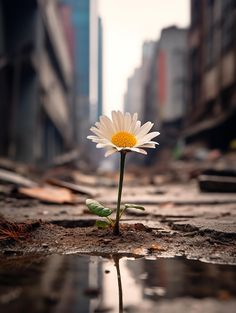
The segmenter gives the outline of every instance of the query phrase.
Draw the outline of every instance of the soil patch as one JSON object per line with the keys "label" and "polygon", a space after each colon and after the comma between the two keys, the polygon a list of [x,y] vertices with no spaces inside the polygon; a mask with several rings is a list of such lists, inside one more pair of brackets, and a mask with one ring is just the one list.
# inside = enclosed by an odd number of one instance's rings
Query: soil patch
{"label": "soil patch", "polygon": [[25,255],[29,254],[37,255],[52,254],[56,253],[61,254],[72,254],[76,253],[80,254],[103,255],[112,255],[116,254],[130,256],[170,257],[179,256],[184,256],[193,259],[198,259],[210,262],[219,263],[227,263],[236,264],[235,245],[235,240],[231,240],[227,244],[206,235],[202,236],[196,233],[182,233],[177,231],[167,232],[148,227],[140,223],[121,223],[121,236],[114,236],[111,229],[102,230],[94,226],[84,227],[68,227],[68,225],[61,226],[51,223],[45,222],[41,222],[39,227],[24,238],[14,242],[12,241],[4,244],[0,242],[1,255]]}

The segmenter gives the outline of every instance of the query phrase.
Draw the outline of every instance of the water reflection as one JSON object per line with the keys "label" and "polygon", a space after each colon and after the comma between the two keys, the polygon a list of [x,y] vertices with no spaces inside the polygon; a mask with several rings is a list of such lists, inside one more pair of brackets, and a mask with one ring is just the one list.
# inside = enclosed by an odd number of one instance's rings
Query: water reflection
{"label": "water reflection", "polygon": [[156,312],[160,313],[177,312],[235,312],[236,298],[236,266],[229,266],[208,264],[179,258],[175,259],[160,259],[156,260],[119,258],[118,256],[114,256],[109,259],[99,257],[79,256],[64,256],[55,255],[47,257],[20,257],[1,259],[0,268],[0,312],[8,313],[24,313],[28,311],[39,313],[53,313],[122,312]]}
{"label": "water reflection", "polygon": [[118,256],[114,256],[113,259],[114,259],[117,275],[118,288],[119,302],[119,313],[122,313],[123,311],[123,294],[121,278],[120,268],[119,263],[120,257]]}

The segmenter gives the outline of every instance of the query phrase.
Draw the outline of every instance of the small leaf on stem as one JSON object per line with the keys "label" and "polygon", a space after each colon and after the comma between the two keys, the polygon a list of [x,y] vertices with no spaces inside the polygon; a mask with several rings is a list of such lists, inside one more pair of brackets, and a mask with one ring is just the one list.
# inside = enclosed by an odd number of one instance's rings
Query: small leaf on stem
{"label": "small leaf on stem", "polygon": [[86,202],[86,204],[90,211],[95,214],[101,217],[106,217],[112,214],[112,210],[103,206],[98,202],[95,200],[91,199],[87,199]]}
{"label": "small leaf on stem", "polygon": [[125,209],[130,208],[132,208],[144,211],[146,209],[144,207],[139,205],[133,204],[125,204],[124,207],[125,205]]}
{"label": "small leaf on stem", "polygon": [[105,221],[98,220],[97,222],[96,220],[96,225],[99,229],[100,228],[104,229],[109,227],[110,226],[109,222]]}

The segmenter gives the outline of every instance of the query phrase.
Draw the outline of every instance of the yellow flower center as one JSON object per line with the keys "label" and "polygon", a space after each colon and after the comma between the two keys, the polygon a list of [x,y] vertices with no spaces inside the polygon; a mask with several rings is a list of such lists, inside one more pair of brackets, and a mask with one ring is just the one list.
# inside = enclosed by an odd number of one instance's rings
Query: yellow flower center
{"label": "yellow flower center", "polygon": [[118,147],[134,147],[137,142],[136,137],[132,134],[128,132],[122,131],[117,133],[112,136],[111,142]]}

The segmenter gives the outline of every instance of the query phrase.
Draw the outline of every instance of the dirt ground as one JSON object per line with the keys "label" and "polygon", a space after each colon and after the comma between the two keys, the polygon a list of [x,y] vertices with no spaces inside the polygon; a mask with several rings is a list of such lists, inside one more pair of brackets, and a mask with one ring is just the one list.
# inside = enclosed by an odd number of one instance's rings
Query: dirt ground
{"label": "dirt ground", "polygon": [[[167,185],[161,188],[154,185],[136,186],[126,186],[123,197],[124,203],[129,202],[142,204],[147,209],[143,212],[131,209],[124,215],[121,225],[121,236],[114,236],[111,229],[104,230],[96,228],[95,223],[96,217],[90,214],[85,205],[86,196],[79,195],[77,203],[56,205],[42,203],[37,200],[11,195],[0,195],[0,213],[7,219],[19,223],[33,221],[34,227],[18,238],[10,238],[0,241],[1,253],[1,258],[7,255],[46,254],[68,254],[75,253],[105,255],[115,254],[141,256],[145,255],[163,257],[184,256],[191,259],[197,259],[209,262],[229,264],[236,264],[236,194],[204,194],[198,191],[196,183],[185,185],[181,184]],[[116,188],[112,186],[96,188],[97,195],[96,199],[113,208],[116,202]]]}

